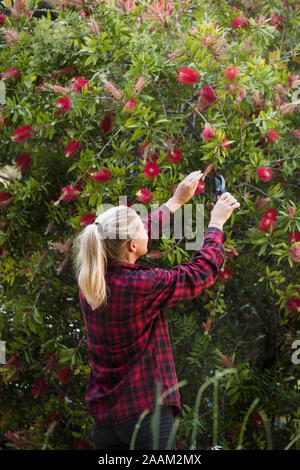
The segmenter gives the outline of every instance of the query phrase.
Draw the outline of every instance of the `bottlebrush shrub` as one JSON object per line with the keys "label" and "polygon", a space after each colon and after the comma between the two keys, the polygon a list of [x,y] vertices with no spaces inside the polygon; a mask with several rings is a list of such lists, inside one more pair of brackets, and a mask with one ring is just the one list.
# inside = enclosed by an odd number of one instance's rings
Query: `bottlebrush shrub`
{"label": "bottlebrush shrub", "polygon": [[[49,0],[49,5],[57,11],[55,20],[34,17],[25,1],[6,7],[6,14],[0,14],[0,43],[5,65],[0,74],[6,97],[0,101],[1,167],[17,166],[21,177],[12,179],[0,170],[1,321],[0,338],[6,345],[7,364],[0,372],[1,447],[41,449],[46,441],[48,449],[92,449],[91,431],[92,417],[86,412],[84,396],[90,369],[85,330],[72,264],[74,256],[69,244],[84,227],[93,223],[102,203],[117,205],[119,194],[128,198],[120,204],[162,204],[172,197],[183,177],[198,169],[206,172],[191,202],[204,204],[204,229],[209,223],[216,174],[225,176],[227,189],[240,203],[240,211],[235,210],[223,228],[227,236],[224,264],[211,287],[194,299],[173,307],[170,332],[178,380],[187,379],[188,385],[180,388],[182,411],[176,439],[184,449],[189,449],[194,406],[198,389],[214,370],[228,368],[220,356],[229,358],[237,372],[219,379],[218,442],[226,449],[236,448],[244,418],[257,397],[259,408],[251,409],[251,416],[268,417],[273,449],[283,449],[299,433],[297,407],[298,394],[296,378],[299,366],[292,363],[293,343],[300,328],[299,244],[300,240],[299,167],[298,147],[300,136],[299,110],[296,103],[300,77],[297,68],[297,30],[300,16],[298,2],[193,2],[166,1],[156,2],[123,2],[116,0],[84,3]],[[166,269],[192,258],[194,252],[185,250],[185,240],[154,239],[143,263]],[[197,448],[212,448],[213,420],[206,403],[214,401],[211,388],[207,388],[200,404],[201,432],[197,434]],[[266,427],[248,417],[241,447],[248,449],[266,449]],[[49,426],[49,417],[57,416],[54,429]],[[45,428],[50,430],[45,442]]]}

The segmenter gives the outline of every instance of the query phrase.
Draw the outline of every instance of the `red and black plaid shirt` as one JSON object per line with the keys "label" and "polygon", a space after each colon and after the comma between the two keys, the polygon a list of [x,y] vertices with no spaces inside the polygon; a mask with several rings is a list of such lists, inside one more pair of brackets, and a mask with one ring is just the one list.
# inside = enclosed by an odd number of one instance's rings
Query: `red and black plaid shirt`
{"label": "red and black plaid shirt", "polygon": [[[181,411],[179,389],[169,335],[164,309],[196,297],[215,282],[218,277],[220,269],[224,260],[226,235],[218,228],[209,227],[205,232],[202,247],[196,250],[191,261],[185,262],[170,269],[152,268],[140,264],[138,259],[135,264],[124,262],[112,262],[108,264],[106,275],[108,289],[108,302],[105,308],[92,309],[79,289],[79,295],[87,333],[87,342],[91,363],[91,368],[85,397],[87,409],[97,423],[111,425],[125,422],[137,419],[146,408],[153,412],[155,405],[156,381],[161,381],[161,395],[172,387],[176,388],[164,400],[161,406],[172,406],[174,417]],[[161,230],[170,217],[170,209],[164,203],[142,219],[149,236],[148,248],[156,230]]]}

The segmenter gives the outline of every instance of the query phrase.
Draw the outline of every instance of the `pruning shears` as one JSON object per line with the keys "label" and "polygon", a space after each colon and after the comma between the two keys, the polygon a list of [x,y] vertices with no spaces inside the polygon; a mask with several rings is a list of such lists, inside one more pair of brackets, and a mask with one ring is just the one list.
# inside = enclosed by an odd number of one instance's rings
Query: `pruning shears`
{"label": "pruning shears", "polygon": [[[227,190],[225,188],[226,184],[225,179],[221,174],[220,177],[215,177],[215,182],[216,188],[213,201],[214,201],[215,204],[223,193],[227,192]],[[240,206],[236,209],[240,210]]]}

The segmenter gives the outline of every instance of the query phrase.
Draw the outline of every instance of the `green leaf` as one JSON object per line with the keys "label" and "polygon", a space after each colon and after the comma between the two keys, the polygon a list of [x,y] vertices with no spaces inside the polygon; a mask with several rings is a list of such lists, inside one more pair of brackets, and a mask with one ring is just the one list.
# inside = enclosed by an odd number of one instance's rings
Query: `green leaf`
{"label": "green leaf", "polygon": [[134,133],[130,140],[130,141],[134,141],[141,137],[146,133],[144,129],[142,128],[137,128]]}
{"label": "green leaf", "polygon": [[231,406],[235,404],[237,402],[240,397],[240,392],[237,392],[232,398],[229,403],[230,403]]}
{"label": "green leaf", "polygon": [[258,256],[260,256],[265,253],[266,249],[268,245],[267,243],[264,243],[261,247],[259,251]]}
{"label": "green leaf", "polygon": [[125,127],[130,128],[139,126],[141,124],[135,119],[137,118],[132,117],[128,119],[125,124]]}
{"label": "green leaf", "polygon": [[98,196],[97,192],[93,192],[89,199],[89,205],[93,207],[97,206]]}
{"label": "green leaf", "polygon": [[93,55],[90,55],[86,60],[84,64],[86,66],[90,65],[93,61],[94,57]]}

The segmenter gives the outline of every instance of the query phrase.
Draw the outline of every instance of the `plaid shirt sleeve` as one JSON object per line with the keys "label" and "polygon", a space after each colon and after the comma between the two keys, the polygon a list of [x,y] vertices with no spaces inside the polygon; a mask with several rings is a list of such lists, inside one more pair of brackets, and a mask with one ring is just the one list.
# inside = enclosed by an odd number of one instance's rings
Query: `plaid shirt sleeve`
{"label": "plaid shirt sleeve", "polygon": [[180,264],[168,270],[159,268],[154,268],[150,271],[149,278],[151,289],[147,296],[147,300],[152,306],[152,312],[154,312],[156,307],[162,308],[171,307],[179,303],[199,296],[204,290],[212,285],[217,279],[224,260],[225,252],[224,244],[227,238],[225,234],[219,229],[215,227],[209,227],[205,233],[202,247],[196,250],[191,261]]}

